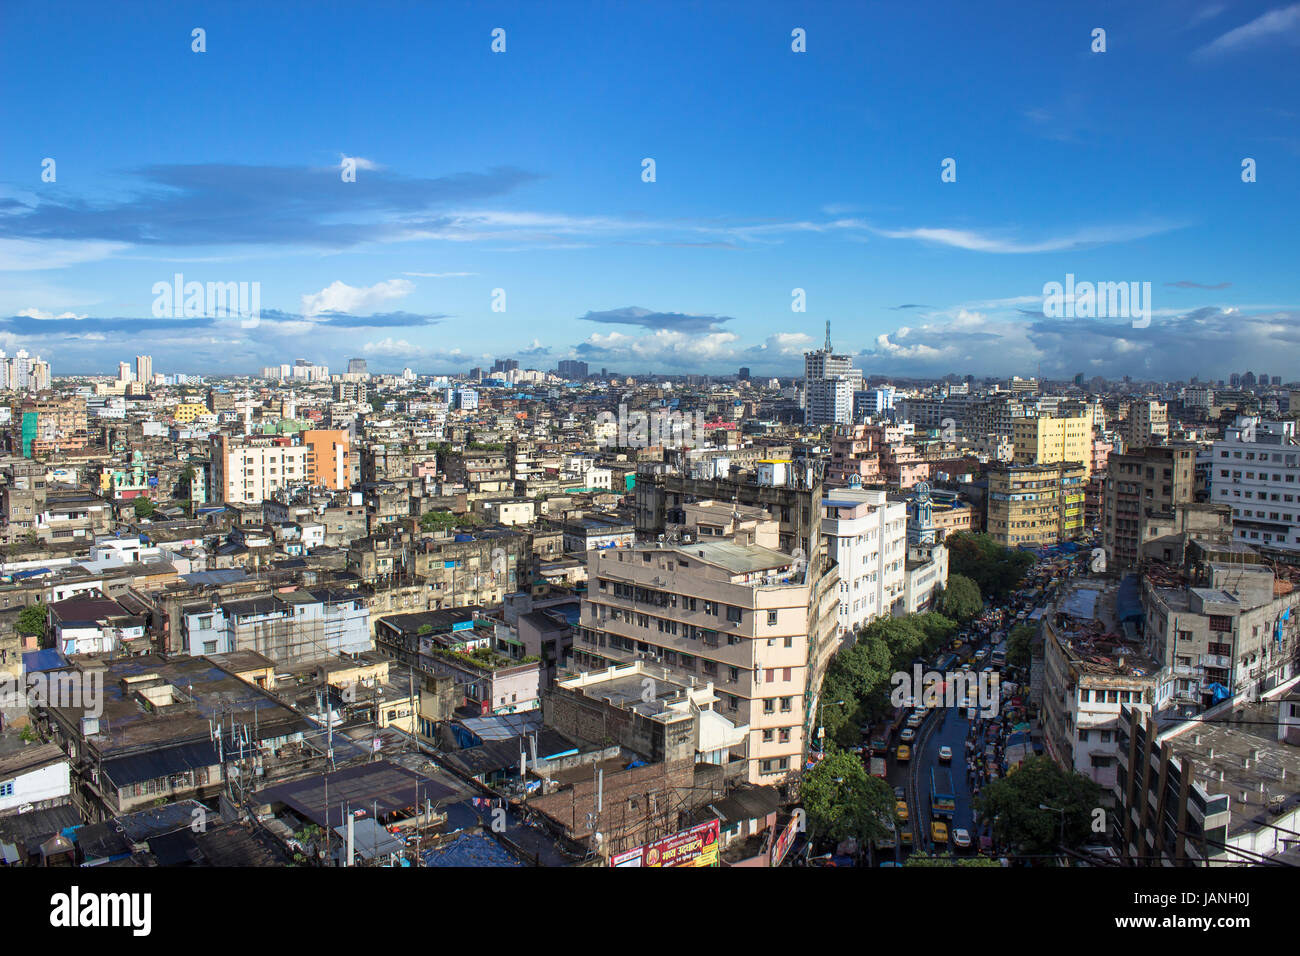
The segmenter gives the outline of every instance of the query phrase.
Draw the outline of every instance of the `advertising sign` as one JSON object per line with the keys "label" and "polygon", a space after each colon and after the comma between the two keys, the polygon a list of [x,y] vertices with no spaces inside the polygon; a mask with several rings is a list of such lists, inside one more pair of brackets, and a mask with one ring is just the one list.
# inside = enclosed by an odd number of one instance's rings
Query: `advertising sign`
{"label": "advertising sign", "polygon": [[643,866],[652,867],[717,866],[719,859],[719,840],[720,830],[719,821],[715,819],[644,846]]}
{"label": "advertising sign", "polygon": [[772,844],[770,864],[771,867],[779,867],[784,859],[791,846],[798,831],[799,816],[792,817],[780,834]]}

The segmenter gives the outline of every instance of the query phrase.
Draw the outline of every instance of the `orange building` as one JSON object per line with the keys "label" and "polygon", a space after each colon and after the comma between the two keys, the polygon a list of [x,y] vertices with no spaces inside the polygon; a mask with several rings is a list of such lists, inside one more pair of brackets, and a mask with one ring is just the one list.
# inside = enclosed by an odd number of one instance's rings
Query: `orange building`
{"label": "orange building", "polygon": [[309,430],[301,431],[301,443],[310,449],[308,457],[308,479],[313,486],[323,486],[333,490],[344,490],[351,486],[351,464],[348,434],[343,430]]}

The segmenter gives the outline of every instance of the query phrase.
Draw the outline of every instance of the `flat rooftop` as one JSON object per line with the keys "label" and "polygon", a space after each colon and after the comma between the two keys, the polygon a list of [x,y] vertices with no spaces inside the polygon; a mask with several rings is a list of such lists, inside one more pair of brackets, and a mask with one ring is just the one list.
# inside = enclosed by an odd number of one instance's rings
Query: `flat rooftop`
{"label": "flat rooftop", "polygon": [[1268,701],[1237,706],[1217,719],[1196,721],[1191,728],[1169,739],[1175,754],[1195,764],[1193,778],[1209,795],[1228,794],[1230,808],[1229,835],[1270,825],[1275,822],[1270,808],[1288,812],[1300,805],[1300,749],[1279,740],[1277,727],[1278,703]]}

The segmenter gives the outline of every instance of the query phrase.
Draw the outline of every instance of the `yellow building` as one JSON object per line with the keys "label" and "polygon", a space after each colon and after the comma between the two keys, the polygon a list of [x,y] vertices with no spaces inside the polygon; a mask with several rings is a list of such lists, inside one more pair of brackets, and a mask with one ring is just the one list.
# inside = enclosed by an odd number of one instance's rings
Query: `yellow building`
{"label": "yellow building", "polygon": [[1093,435],[1093,412],[1090,408],[1079,414],[1070,416],[1044,416],[1016,420],[1013,426],[1014,463],[1021,465],[1052,464],[1063,462],[1083,462],[1085,481],[1090,474],[1091,446]]}
{"label": "yellow building", "polygon": [[1084,503],[1087,467],[1083,462],[1060,462],[1051,464],[1025,465],[1003,465],[989,471],[987,532],[1000,544],[1011,548],[1021,544],[1035,546],[1049,545],[1081,537],[1084,527]]}
{"label": "yellow building", "polygon": [[173,420],[179,424],[187,424],[191,423],[198,417],[208,413],[206,406],[200,403],[188,403],[182,403],[177,405],[173,413]]}

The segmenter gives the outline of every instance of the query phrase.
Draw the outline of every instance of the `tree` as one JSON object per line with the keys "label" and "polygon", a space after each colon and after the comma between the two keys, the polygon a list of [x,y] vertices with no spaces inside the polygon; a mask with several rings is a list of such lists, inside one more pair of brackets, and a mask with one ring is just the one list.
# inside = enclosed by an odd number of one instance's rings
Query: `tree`
{"label": "tree", "polygon": [[1011,629],[1007,641],[1006,662],[1008,666],[1027,670],[1031,663],[1031,646],[1036,633],[1034,626],[1021,624]]}
{"label": "tree", "polygon": [[[1016,852],[1031,855],[1050,854],[1058,851],[1062,840],[1062,815],[1058,810],[1064,811],[1064,843],[1067,848],[1075,848],[1105,835],[1104,827],[1099,831],[1097,822],[1105,819],[1102,805],[1103,789],[1084,775],[1064,770],[1047,756],[1028,758],[1013,774],[989,783],[973,803],[983,819],[992,821],[993,836],[998,842],[1013,847]],[[1044,806],[1056,809],[1040,809]]]}
{"label": "tree", "polygon": [[1020,583],[1034,563],[1034,555],[1029,552],[1003,547],[986,534],[959,532],[947,536],[945,542],[950,554],[950,582],[952,575],[965,576],[974,581],[982,594],[999,603],[1003,602]]}
{"label": "tree", "polygon": [[914,619],[924,634],[924,655],[929,657],[948,643],[959,628],[958,622],[938,612],[927,612],[917,615]]}
{"label": "tree", "polygon": [[447,531],[462,523],[458,517],[447,511],[429,511],[420,517],[420,528],[425,531]]}
{"label": "tree", "polygon": [[834,751],[804,776],[801,788],[801,801],[814,834],[826,837],[836,842],[849,838],[855,838],[864,843],[883,837],[888,831],[886,821],[890,820],[894,811],[893,791],[885,781],[868,775],[858,757],[846,751]]}
{"label": "tree", "polygon": [[954,857],[939,855],[932,856],[923,852],[913,852],[903,867],[991,867],[1000,868],[1001,864],[997,861],[988,857]]}
{"label": "tree", "polygon": [[944,594],[941,608],[944,614],[961,622],[966,622],[978,616],[985,609],[978,585],[970,578],[960,574],[950,574]]}
{"label": "tree", "polygon": [[45,605],[38,603],[24,607],[20,613],[16,627],[19,633],[32,636],[43,636],[46,628],[47,616]]}
{"label": "tree", "polygon": [[143,496],[139,496],[134,499],[134,512],[137,519],[150,517],[155,509],[154,503],[148,498]]}

